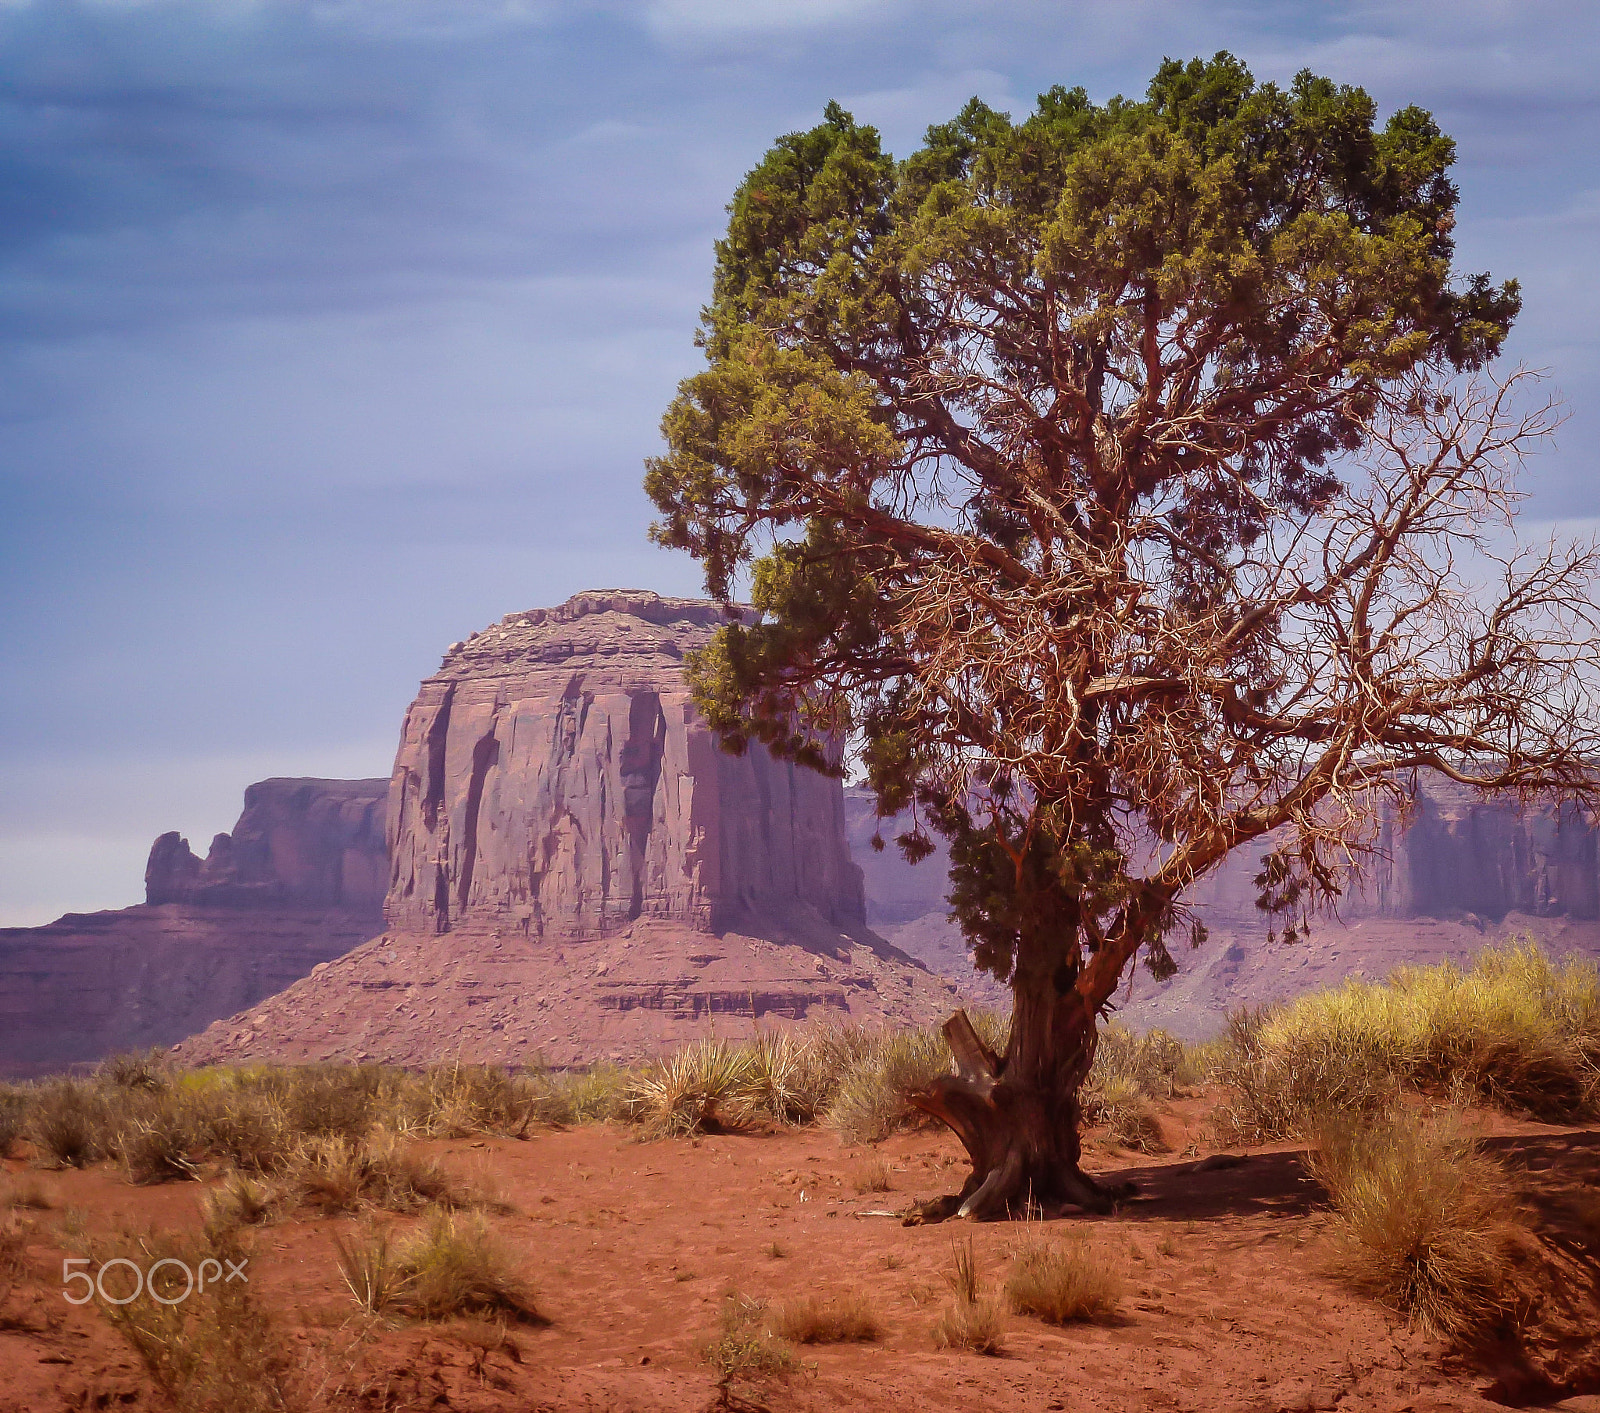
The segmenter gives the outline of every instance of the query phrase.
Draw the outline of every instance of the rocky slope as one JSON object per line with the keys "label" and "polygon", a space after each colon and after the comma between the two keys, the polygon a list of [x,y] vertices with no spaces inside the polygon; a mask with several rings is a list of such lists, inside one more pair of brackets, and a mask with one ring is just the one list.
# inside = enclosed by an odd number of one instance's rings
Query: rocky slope
{"label": "rocky slope", "polygon": [[329,964],[252,1011],[217,1024],[178,1048],[189,1062],[245,1058],[523,1061],[539,1055],[552,1065],[637,1056],[712,1030],[741,1035],[754,1025],[821,1017],[930,1021],[948,1010],[951,987],[867,928],[860,868],[851,863],[840,783],[752,749],[742,758],[725,754],[694,710],[681,675],[684,653],[707,642],[721,615],[716,605],[631,590],[582,593],[558,608],[515,614],[452,648],[406,714],[389,795],[390,873],[386,935]]}
{"label": "rocky slope", "polygon": [[[1399,965],[1468,960],[1487,943],[1522,936],[1535,938],[1556,956],[1571,952],[1600,958],[1600,825],[1579,812],[1486,799],[1436,776],[1424,780],[1409,824],[1386,818],[1367,881],[1343,900],[1336,916],[1313,921],[1311,940],[1285,944],[1270,935],[1283,927],[1254,907],[1264,842],[1240,851],[1196,890],[1192,909],[1211,934],[1199,951],[1173,947],[1179,974],[1160,984],[1140,970],[1119,1000],[1122,1018],[1139,1029],[1158,1025],[1191,1039],[1216,1034],[1230,1009],[1275,1001],[1359,975],[1379,979]],[[944,901],[949,856],[941,849],[918,866],[909,865],[891,843],[903,823],[877,820],[867,791],[845,791],[847,827],[853,851],[865,868],[869,922],[899,947],[960,983],[964,991],[1003,1005],[1004,991],[987,978],[973,976],[959,931],[948,918]],[[881,853],[868,846],[874,831],[890,843]]]}
{"label": "rocky slope", "polygon": [[44,927],[0,929],[0,1074],[14,1077],[48,1073],[124,1050],[169,1044],[278,991],[380,932],[387,867],[383,832],[388,782],[273,779],[248,787],[241,819],[230,834],[217,835],[203,861],[177,833],[160,836],[150,851],[145,905],[91,914],[70,914]]}

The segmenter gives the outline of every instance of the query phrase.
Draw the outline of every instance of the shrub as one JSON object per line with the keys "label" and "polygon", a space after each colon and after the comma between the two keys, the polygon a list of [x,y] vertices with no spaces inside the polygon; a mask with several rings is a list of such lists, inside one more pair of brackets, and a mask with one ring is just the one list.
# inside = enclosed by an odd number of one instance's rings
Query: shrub
{"label": "shrub", "polygon": [[95,1069],[95,1079],[111,1087],[137,1091],[157,1092],[167,1089],[169,1082],[168,1071],[163,1059],[164,1053],[158,1046],[148,1050],[115,1055],[101,1062]]}
{"label": "shrub", "polygon": [[398,1304],[409,1283],[409,1278],[401,1269],[393,1253],[387,1229],[370,1227],[357,1237],[334,1236],[334,1246],[341,1276],[359,1306],[370,1315],[379,1315],[387,1312]]}
{"label": "shrub", "polygon": [[796,1344],[870,1342],[880,1338],[881,1325],[865,1296],[857,1291],[831,1296],[810,1293],[794,1301],[779,1305],[770,1315],[768,1327],[774,1336]]}
{"label": "shrub", "polygon": [[450,1137],[484,1134],[522,1138],[537,1115],[541,1090],[533,1080],[511,1075],[502,1068],[454,1063],[427,1070],[418,1086],[424,1109],[415,1125],[433,1136]]}
{"label": "shrub", "polygon": [[1073,1322],[1108,1323],[1117,1316],[1123,1292],[1123,1281],[1082,1239],[1048,1240],[1035,1238],[1028,1241],[1015,1252],[1013,1269],[1004,1288],[1012,1309],[1057,1325]]}
{"label": "shrub", "polygon": [[1399,969],[1382,985],[1353,979],[1337,989],[1311,994],[1268,1013],[1236,1018],[1231,1024],[1218,1076],[1237,1091],[1227,1118],[1244,1139],[1300,1136],[1315,1127],[1319,1113],[1381,1111],[1398,1086],[1452,1098],[1465,1097],[1548,1120],[1578,1119],[1600,1112],[1600,977],[1593,962],[1570,959],[1558,966],[1530,942],[1484,950],[1466,971],[1451,964]]}
{"label": "shrub", "polygon": [[297,1140],[282,1104],[271,1095],[229,1084],[209,1095],[201,1106],[201,1121],[208,1150],[235,1167],[249,1172],[268,1173],[280,1167],[289,1156]]}
{"label": "shrub", "polygon": [[49,1210],[55,1205],[50,1195],[36,1177],[30,1177],[10,1183],[0,1196],[0,1205],[14,1209]]}
{"label": "shrub", "polygon": [[108,1111],[97,1090],[89,1084],[71,1080],[58,1080],[45,1084],[34,1091],[25,1120],[25,1132],[45,1164],[57,1167],[82,1167],[102,1156],[110,1140]]}
{"label": "shrub", "polygon": [[1114,1074],[1085,1086],[1082,1098],[1084,1117],[1089,1123],[1105,1125],[1111,1139],[1125,1148],[1148,1153],[1164,1151],[1166,1147],[1158,1119],[1135,1080],[1123,1074]]}
{"label": "shrub", "polygon": [[597,1064],[584,1071],[541,1076],[535,1086],[534,1119],[542,1123],[566,1125],[609,1121],[628,1117],[629,1075],[617,1065]]}
{"label": "shrub", "polygon": [[859,1167],[853,1175],[853,1188],[858,1194],[877,1193],[885,1193],[891,1190],[891,1173],[888,1164],[881,1159],[875,1159]]}
{"label": "shrub", "polygon": [[530,1290],[507,1249],[481,1216],[467,1217],[437,1209],[422,1229],[401,1250],[395,1264],[404,1283],[403,1305],[408,1313],[425,1320],[439,1320],[462,1316],[501,1318],[530,1323],[545,1323],[536,1306]]}
{"label": "shrub", "polygon": [[14,1141],[23,1133],[28,1101],[27,1092],[0,1083],[0,1160],[6,1157]]}
{"label": "shrub", "polygon": [[170,1181],[193,1180],[200,1174],[192,1155],[205,1146],[204,1134],[191,1105],[178,1096],[163,1092],[152,1102],[135,1111],[116,1131],[114,1143],[130,1181],[137,1185],[151,1185]]}
{"label": "shrub", "polygon": [[932,1333],[935,1345],[940,1348],[965,1349],[982,1355],[996,1355],[1002,1352],[1004,1323],[1003,1314],[998,1301],[984,1295],[973,1242],[970,1235],[964,1243],[954,1243],[951,1268],[945,1273],[954,1297],[936,1320]]}
{"label": "shrub", "polygon": [[[264,1311],[255,1303],[248,1280],[219,1281],[171,1305],[155,1300],[148,1290],[126,1306],[97,1301],[106,1319],[128,1339],[161,1391],[184,1413],[287,1413],[302,1406],[292,1390],[293,1362]],[[197,1271],[203,1259],[240,1261],[247,1252],[232,1239],[215,1237],[198,1244],[169,1237],[148,1237],[119,1251],[102,1253],[102,1259],[122,1254],[146,1271],[162,1258],[173,1257]],[[156,1281],[172,1275],[180,1284],[159,1293],[172,1300],[183,1287],[174,1267],[157,1274]]]}
{"label": "shrub", "polygon": [[925,1087],[940,1075],[950,1073],[954,1062],[942,1035],[936,1030],[923,1028],[884,1032],[876,1037],[870,1049],[843,1074],[826,1115],[826,1122],[848,1142],[876,1142],[918,1118],[908,1101],[911,1094]]}
{"label": "shrub", "polygon": [[206,1195],[202,1202],[202,1214],[207,1230],[215,1229],[220,1232],[239,1227],[258,1225],[268,1220],[274,1210],[276,1195],[272,1189],[245,1173],[235,1170],[227,1173],[216,1189]]}
{"label": "shrub", "polygon": [[417,1211],[429,1205],[456,1207],[468,1205],[473,1199],[436,1162],[408,1151],[394,1134],[380,1128],[367,1139],[359,1141],[336,1135],[309,1137],[301,1141],[284,1168],[283,1181],[292,1200],[331,1215],[351,1213],[367,1205],[400,1213]]}
{"label": "shrub", "polygon": [[764,1319],[766,1308],[763,1302],[732,1292],[725,1300],[722,1308],[719,1335],[702,1349],[702,1358],[717,1374],[718,1408],[738,1407],[736,1390],[740,1382],[759,1382],[787,1373],[794,1363],[791,1351],[765,1328]]}
{"label": "shrub", "polygon": [[1451,1123],[1399,1111],[1375,1122],[1328,1122],[1319,1134],[1311,1158],[1312,1171],[1328,1190],[1334,1206],[1333,1270],[1354,1287],[1378,1298],[1436,1335],[1466,1340],[1502,1315],[1507,1305],[1515,1231],[1509,1189],[1502,1170]]}
{"label": "shrub", "polygon": [[716,1038],[703,1039],[649,1065],[632,1077],[627,1100],[630,1112],[651,1136],[680,1136],[746,1125],[760,1108],[755,1067],[751,1051]]}

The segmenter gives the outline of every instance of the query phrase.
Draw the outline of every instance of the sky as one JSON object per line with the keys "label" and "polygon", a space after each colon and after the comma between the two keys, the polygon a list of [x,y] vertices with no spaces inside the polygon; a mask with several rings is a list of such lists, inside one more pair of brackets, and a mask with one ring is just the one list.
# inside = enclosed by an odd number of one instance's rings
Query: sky
{"label": "sky", "polygon": [[597,586],[699,592],[694,563],[648,545],[641,471],[677,382],[698,367],[692,340],[727,199],[777,135],[813,125],[836,98],[902,154],[973,95],[1020,117],[1051,84],[1084,85],[1095,99],[1141,93],[1161,59],[1234,51],[1262,78],[1285,82],[1303,66],[1370,91],[1383,113],[1412,102],[1431,108],[1459,145],[1459,267],[1521,279],[1526,306],[1506,356],[1545,370],[1571,414],[1553,447],[1527,470],[1526,522],[1584,528],[1595,518],[1600,379],[1600,158],[1600,6],[1580,0],[1215,3],[1204,0],[984,4],[981,0],[612,0],[0,0],[0,815],[0,926],[139,902],[149,842],[173,828],[202,848],[236,818],[245,784],[270,775],[387,776],[405,707],[448,644],[502,616]]}

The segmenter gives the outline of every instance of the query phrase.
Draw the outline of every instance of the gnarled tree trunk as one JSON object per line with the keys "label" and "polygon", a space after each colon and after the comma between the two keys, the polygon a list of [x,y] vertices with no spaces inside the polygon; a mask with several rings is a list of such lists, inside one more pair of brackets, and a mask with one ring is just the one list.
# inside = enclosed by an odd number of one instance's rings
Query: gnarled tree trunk
{"label": "gnarled tree trunk", "polygon": [[997,1057],[976,1033],[964,1011],[957,1011],[942,1028],[956,1061],[956,1074],[940,1078],[910,1099],[915,1107],[945,1123],[962,1139],[974,1169],[959,1195],[926,1209],[925,1218],[999,1219],[1037,1208],[1049,1212],[1070,1204],[1091,1212],[1108,1212],[1116,1199],[1132,1194],[1131,1184],[1107,1188],[1080,1168],[1081,1089],[1093,1063],[1098,1037],[1096,1015],[1135,949],[1141,914],[1130,910],[1118,937],[1105,941],[1085,969],[1045,971],[1036,955],[1025,960],[1035,964],[1014,976],[1012,1025],[1005,1054]]}

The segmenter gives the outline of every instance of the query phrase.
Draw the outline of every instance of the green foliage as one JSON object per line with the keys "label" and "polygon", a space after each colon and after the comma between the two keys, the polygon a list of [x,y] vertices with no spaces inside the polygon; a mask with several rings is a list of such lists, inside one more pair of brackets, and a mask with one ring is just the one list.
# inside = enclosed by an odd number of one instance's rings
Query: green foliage
{"label": "green foliage", "polygon": [[[900,162],[836,103],[816,128],[783,136],[735,190],[700,336],[707,360],[663,415],[666,454],[649,462],[645,485],[661,514],[652,534],[702,561],[709,592],[726,602],[745,571],[754,612],[736,616],[688,666],[696,702],[731,750],[755,741],[824,771],[844,768],[834,742],[851,737],[884,816],[919,809],[900,846],[915,858],[937,830],[952,841],[952,906],[981,966],[1030,994],[1068,993],[1106,941],[1102,921],[1115,914],[1158,977],[1175,967],[1163,936],[1180,921],[1176,888],[1141,880],[1118,845],[1120,821],[1132,811],[1164,842],[1195,834],[1222,757],[1243,783],[1261,746],[1244,721],[1294,690],[1281,621],[1240,590],[1239,557],[1305,527],[1340,491],[1339,467],[1382,394],[1419,369],[1477,369],[1497,353],[1521,304],[1516,285],[1454,271],[1454,144],[1423,109],[1404,107],[1381,124],[1369,94],[1302,71],[1287,88],[1257,81],[1223,52],[1208,61],[1164,62],[1141,99],[1093,104],[1082,89],[1050,88],[1019,121],[975,99]],[[1226,742],[1175,785],[1155,785],[1171,735]],[[1038,639],[1041,622],[1076,645],[1011,670],[1010,649]],[[1218,706],[1219,673],[1239,700]],[[1097,1005],[1115,982],[1096,972]]]}

